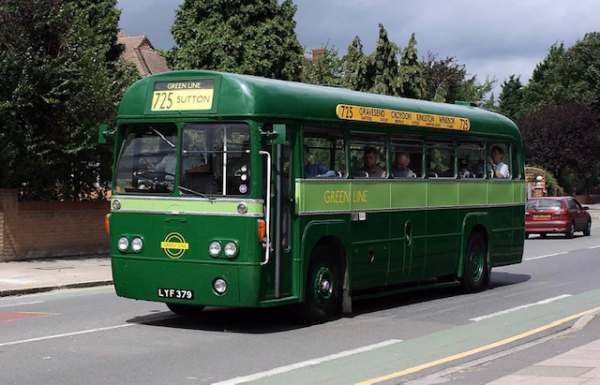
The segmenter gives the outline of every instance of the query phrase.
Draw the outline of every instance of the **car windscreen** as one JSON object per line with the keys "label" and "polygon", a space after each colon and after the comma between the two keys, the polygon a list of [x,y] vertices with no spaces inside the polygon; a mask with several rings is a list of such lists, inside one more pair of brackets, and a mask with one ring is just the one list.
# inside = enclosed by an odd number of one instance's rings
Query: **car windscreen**
{"label": "car windscreen", "polygon": [[545,210],[560,209],[561,207],[561,202],[560,200],[550,199],[537,199],[535,200],[531,200],[527,203],[526,208],[532,210]]}

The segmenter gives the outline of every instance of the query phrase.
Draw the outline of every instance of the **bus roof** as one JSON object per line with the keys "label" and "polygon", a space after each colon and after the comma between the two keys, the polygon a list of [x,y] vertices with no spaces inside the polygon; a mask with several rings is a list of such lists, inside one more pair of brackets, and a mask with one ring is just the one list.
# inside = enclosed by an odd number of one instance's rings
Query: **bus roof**
{"label": "bus roof", "polygon": [[[353,91],[346,89],[270,79],[247,75],[209,71],[173,71],[150,76],[136,82],[125,94],[119,108],[119,119],[136,118],[134,119],[197,116],[213,116],[238,118],[249,117],[266,117],[279,119],[329,121],[341,121],[336,112],[337,106],[341,104],[446,116],[469,119],[470,125],[469,133],[485,135],[509,137],[520,144],[521,138],[518,128],[511,120],[499,114],[475,107],[434,102]],[[211,110],[201,111],[151,111],[151,106],[156,82],[191,82],[212,79],[214,86],[214,99]],[[433,133],[441,133],[439,128],[418,127],[417,129]]]}

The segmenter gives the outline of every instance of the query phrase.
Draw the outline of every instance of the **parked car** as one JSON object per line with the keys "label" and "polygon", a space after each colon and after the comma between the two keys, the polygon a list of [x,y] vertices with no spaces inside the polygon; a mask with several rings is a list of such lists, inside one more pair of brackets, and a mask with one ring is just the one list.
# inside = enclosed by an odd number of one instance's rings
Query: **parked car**
{"label": "parked car", "polygon": [[585,236],[591,235],[591,216],[587,211],[590,207],[582,206],[574,197],[545,197],[530,199],[526,206],[525,232],[527,237],[531,234],[539,234],[543,237],[550,233],[562,233],[568,238],[572,238],[575,232],[582,231]]}

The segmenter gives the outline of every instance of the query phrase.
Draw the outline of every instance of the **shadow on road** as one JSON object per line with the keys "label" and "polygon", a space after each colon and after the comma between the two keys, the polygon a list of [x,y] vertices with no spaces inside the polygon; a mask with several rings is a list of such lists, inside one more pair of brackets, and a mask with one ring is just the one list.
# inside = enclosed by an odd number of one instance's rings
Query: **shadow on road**
{"label": "shadow on road", "polygon": [[[266,334],[284,332],[305,327],[296,319],[292,306],[260,309],[248,308],[231,309],[215,308],[207,308],[196,316],[192,317],[179,316],[167,310],[160,312],[132,318],[128,322],[152,326],[229,333],[254,334]],[[360,315],[436,300],[453,297],[464,294],[461,288],[457,287],[434,289],[421,289],[374,299],[353,301],[353,314],[349,318]],[[492,272],[490,290],[497,288],[524,283],[531,279],[531,275],[505,272]]]}

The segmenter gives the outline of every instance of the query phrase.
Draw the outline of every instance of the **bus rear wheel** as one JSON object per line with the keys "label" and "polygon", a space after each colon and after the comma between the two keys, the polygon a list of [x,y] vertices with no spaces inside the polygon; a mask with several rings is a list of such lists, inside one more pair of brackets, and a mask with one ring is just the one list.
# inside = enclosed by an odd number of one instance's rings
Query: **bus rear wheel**
{"label": "bus rear wheel", "polygon": [[487,242],[481,233],[475,232],[470,237],[468,243],[464,260],[464,268],[462,280],[462,284],[465,291],[470,292],[478,292],[486,289],[489,283],[490,272],[487,260]]}
{"label": "bus rear wheel", "polygon": [[324,322],[334,317],[340,310],[342,289],[340,268],[333,258],[324,254],[325,249],[317,250],[316,256],[311,262],[309,270],[305,293],[305,299],[300,308],[301,317],[304,322],[310,324],[315,324]]}
{"label": "bus rear wheel", "polygon": [[166,303],[169,310],[178,315],[192,317],[199,315],[203,311],[204,306],[200,305],[190,305],[180,304]]}

